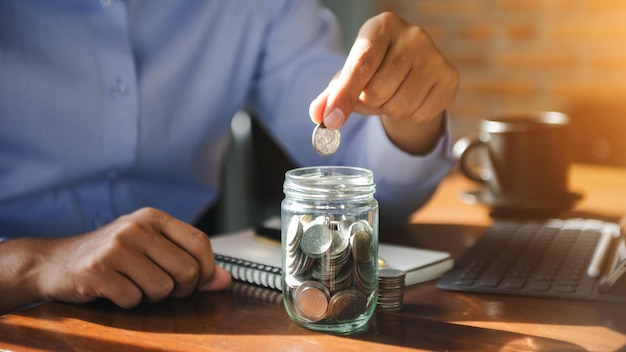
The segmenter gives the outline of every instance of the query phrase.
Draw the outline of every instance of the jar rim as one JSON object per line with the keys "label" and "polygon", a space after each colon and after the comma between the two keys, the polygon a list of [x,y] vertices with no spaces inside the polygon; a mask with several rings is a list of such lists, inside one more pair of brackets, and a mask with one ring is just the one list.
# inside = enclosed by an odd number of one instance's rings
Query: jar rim
{"label": "jar rim", "polygon": [[285,194],[295,192],[307,197],[316,198],[326,198],[330,197],[351,198],[369,197],[375,193],[375,188],[373,172],[364,168],[348,166],[313,166],[311,167],[304,167],[288,170],[285,175],[285,181],[283,187]]}
{"label": "jar rim", "polygon": [[288,170],[285,175],[286,178],[296,180],[307,180],[318,179],[322,177],[331,176],[341,177],[343,179],[353,180],[360,179],[370,181],[367,183],[373,183],[373,172],[370,170],[365,168],[350,166],[309,166],[307,167],[302,167]]}

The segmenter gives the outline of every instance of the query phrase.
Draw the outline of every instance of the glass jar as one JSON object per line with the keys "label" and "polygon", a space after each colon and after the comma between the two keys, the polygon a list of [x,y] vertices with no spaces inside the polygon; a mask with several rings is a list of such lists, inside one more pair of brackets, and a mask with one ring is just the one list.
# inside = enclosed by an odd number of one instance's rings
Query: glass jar
{"label": "glass jar", "polygon": [[289,317],[302,326],[314,330],[346,334],[364,329],[372,316],[377,304],[378,270],[378,202],[374,199],[375,188],[373,172],[362,168],[328,166],[299,168],[287,171],[283,188],[285,197],[281,204],[281,208],[283,267],[283,300]]}

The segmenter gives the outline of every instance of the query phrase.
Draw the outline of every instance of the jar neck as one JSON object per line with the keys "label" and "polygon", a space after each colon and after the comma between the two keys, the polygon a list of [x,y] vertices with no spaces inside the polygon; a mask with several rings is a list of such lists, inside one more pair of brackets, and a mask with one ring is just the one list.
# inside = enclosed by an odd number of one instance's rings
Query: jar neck
{"label": "jar neck", "polygon": [[351,167],[325,166],[327,167],[307,167],[290,170],[286,173],[283,191],[287,197],[315,200],[343,200],[362,201],[373,199],[375,188],[373,173],[369,170],[361,168]]}

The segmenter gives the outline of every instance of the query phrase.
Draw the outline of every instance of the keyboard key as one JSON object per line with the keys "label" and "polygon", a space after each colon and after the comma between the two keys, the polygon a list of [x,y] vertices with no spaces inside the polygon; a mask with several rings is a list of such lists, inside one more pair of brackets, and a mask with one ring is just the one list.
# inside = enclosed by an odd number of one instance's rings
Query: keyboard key
{"label": "keyboard key", "polygon": [[494,287],[498,286],[502,278],[501,276],[497,275],[492,275],[490,276],[485,276],[481,278],[477,281],[477,284],[482,287]]}
{"label": "keyboard key", "polygon": [[574,286],[560,286],[556,285],[558,286],[554,286],[554,289],[559,292],[568,293],[572,293],[576,291],[576,287]]}
{"label": "keyboard key", "polygon": [[526,280],[513,278],[509,278],[511,279],[505,279],[502,284],[502,286],[508,289],[519,289],[525,286]]}
{"label": "keyboard key", "polygon": [[534,281],[530,283],[529,282],[528,288],[535,291],[546,291],[550,289],[551,285],[549,281]]}
{"label": "keyboard key", "polygon": [[455,282],[455,285],[460,286],[471,286],[475,283],[474,282],[473,280],[459,280]]}

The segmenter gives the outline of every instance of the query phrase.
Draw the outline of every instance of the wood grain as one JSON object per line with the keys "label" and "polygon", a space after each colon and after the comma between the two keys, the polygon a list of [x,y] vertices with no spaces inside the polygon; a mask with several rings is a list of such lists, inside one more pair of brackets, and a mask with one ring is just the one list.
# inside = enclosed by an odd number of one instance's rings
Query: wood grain
{"label": "wood grain", "polygon": [[[198,293],[184,299],[171,299],[155,304],[143,304],[131,310],[120,309],[107,302],[78,305],[47,303],[0,317],[0,349],[20,351],[325,351],[393,351],[416,350],[485,351],[588,351],[615,351],[626,348],[626,305],[480,294],[462,294],[438,290],[433,281],[406,288],[404,310],[398,313],[376,312],[366,331],[348,336],[339,336],[314,332],[301,328],[287,317],[278,292],[237,283],[229,291],[210,294]],[[484,227],[490,225],[489,209],[481,205],[469,205],[460,200],[460,192],[476,186],[455,173],[447,178],[428,205],[414,215],[412,223],[405,233],[381,234],[385,241],[450,251],[458,259],[473,243]],[[581,165],[577,165],[572,169],[571,186],[585,194],[571,214],[594,215],[604,218],[617,218],[621,216],[626,195],[626,170],[622,169]]]}

